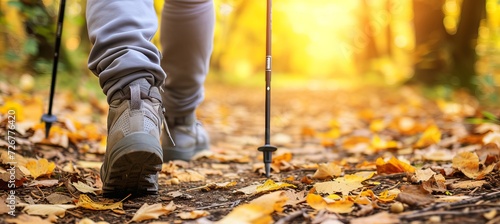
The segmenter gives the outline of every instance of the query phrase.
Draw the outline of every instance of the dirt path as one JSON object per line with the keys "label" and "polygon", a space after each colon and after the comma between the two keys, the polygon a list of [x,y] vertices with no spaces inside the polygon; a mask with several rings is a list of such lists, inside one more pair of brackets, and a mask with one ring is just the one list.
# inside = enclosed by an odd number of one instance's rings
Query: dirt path
{"label": "dirt path", "polygon": [[[2,196],[8,199],[14,189],[16,198],[15,218],[9,215],[9,208],[0,203],[0,222],[22,223],[21,218],[38,223],[36,213],[24,208],[34,204],[62,204],[80,207],[63,209],[55,220],[47,211],[39,212],[47,222],[66,223],[78,223],[87,218],[95,222],[124,223],[133,219],[143,205],[161,204],[159,211],[151,209],[144,213],[154,217],[142,222],[184,223],[209,223],[221,220],[226,223],[332,223],[430,223],[500,223],[499,163],[500,126],[482,114],[474,100],[459,94],[451,101],[433,101],[425,99],[409,88],[393,89],[371,89],[344,91],[273,90],[272,127],[272,143],[280,148],[274,155],[272,183],[267,182],[262,172],[261,153],[256,149],[263,144],[264,122],[264,92],[259,89],[212,86],[207,87],[206,100],[200,108],[198,116],[210,133],[212,140],[211,153],[204,153],[190,163],[178,161],[164,165],[160,178],[160,195],[125,199],[120,209],[95,210],[82,207],[80,194],[88,195],[98,205],[106,201],[100,194],[101,184],[98,173],[105,143],[103,139],[106,104],[95,100],[77,103],[68,99],[69,95],[61,94],[62,102],[58,109],[67,120],[57,124],[50,141],[40,138],[41,125],[25,122],[38,114],[27,112],[34,104],[44,102],[14,90],[4,93],[0,129],[0,136],[7,141],[1,142],[3,173]],[[18,116],[23,112],[24,121],[17,121],[15,134],[18,171],[16,189],[9,188],[9,147],[9,124],[7,103],[15,101],[21,106],[14,107]],[[23,173],[24,167],[30,167],[29,163],[35,163],[35,167],[29,168],[31,175]],[[176,209],[166,210],[172,201]],[[34,178],[34,172],[40,172],[40,177]],[[44,165],[41,158],[46,158],[48,163]],[[472,117],[485,119],[480,122]],[[50,170],[51,162],[56,166]]]}

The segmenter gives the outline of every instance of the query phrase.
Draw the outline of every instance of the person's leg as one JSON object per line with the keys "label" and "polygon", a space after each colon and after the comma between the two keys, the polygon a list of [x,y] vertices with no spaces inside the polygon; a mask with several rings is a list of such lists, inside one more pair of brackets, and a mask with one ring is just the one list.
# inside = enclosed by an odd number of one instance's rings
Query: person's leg
{"label": "person's leg", "polygon": [[209,62],[213,47],[213,41],[215,18],[213,0],[165,0],[160,27],[160,38],[163,57],[161,61],[162,67],[168,76],[164,84],[163,104],[166,110],[166,118],[176,146],[171,145],[165,133],[162,139],[164,151],[164,161],[177,159],[188,160],[197,152],[208,148],[209,142],[207,133],[195,119],[195,110],[202,101],[204,96],[204,89],[203,85],[209,68]]}
{"label": "person's leg", "polygon": [[108,118],[108,135],[106,153],[101,171],[104,195],[118,197],[125,194],[155,194],[158,190],[158,172],[161,168],[162,160],[162,149],[160,143],[161,126],[163,121],[161,99],[158,86],[164,81],[165,74],[160,65],[160,55],[158,50],[150,41],[157,29],[157,19],[153,6],[153,0],[88,0],[86,13],[89,35],[93,47],[89,56],[89,67],[99,78],[100,84],[108,99],[110,106]]}

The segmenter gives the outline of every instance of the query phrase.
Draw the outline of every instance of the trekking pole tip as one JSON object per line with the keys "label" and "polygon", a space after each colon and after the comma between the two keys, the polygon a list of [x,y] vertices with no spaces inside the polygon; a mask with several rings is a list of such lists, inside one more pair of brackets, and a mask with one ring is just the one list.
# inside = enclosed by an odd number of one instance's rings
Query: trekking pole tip
{"label": "trekking pole tip", "polygon": [[259,147],[258,150],[263,152],[263,160],[265,167],[266,177],[269,178],[270,176],[270,165],[272,161],[272,152],[276,151],[277,149],[277,147],[267,144],[266,145]]}
{"label": "trekking pole tip", "polygon": [[44,114],[41,119],[44,123],[45,121],[45,137],[48,138],[50,133],[50,131],[52,124],[53,123],[57,121],[57,117],[51,114]]}

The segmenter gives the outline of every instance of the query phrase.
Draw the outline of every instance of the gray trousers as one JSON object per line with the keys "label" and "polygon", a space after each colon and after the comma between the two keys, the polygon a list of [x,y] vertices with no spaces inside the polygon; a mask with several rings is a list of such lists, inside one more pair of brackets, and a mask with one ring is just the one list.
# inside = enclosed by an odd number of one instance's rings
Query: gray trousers
{"label": "gray trousers", "polygon": [[160,34],[161,54],[157,47],[150,42],[158,28],[157,19],[154,9],[152,0],[88,0],[86,16],[90,40],[93,46],[89,56],[88,66],[91,71],[98,76],[100,84],[109,101],[114,93],[120,90],[136,79],[145,78],[151,85],[163,87],[163,103],[167,112],[167,117],[181,117],[192,115],[197,106],[202,102],[204,90],[203,85],[208,70],[210,57],[213,46],[213,36],[215,19],[214,8],[212,0],[166,0],[162,12]]}

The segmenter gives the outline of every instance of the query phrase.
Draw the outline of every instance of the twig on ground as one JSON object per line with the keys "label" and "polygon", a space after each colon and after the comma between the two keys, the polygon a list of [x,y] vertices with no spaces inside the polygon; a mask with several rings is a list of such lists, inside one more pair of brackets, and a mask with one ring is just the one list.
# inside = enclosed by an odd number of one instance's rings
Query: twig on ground
{"label": "twig on ground", "polygon": [[443,216],[447,215],[460,216],[468,216],[466,215],[485,213],[489,212],[493,210],[497,210],[497,208],[489,208],[487,209],[474,210],[464,211],[431,211],[415,213],[407,215],[401,216],[400,219],[406,220],[410,220],[431,216]]}
{"label": "twig on ground", "polygon": [[408,220],[419,218],[427,216],[438,215],[463,215],[480,213],[484,213],[492,210],[497,208],[492,208],[476,210],[464,211],[435,211],[440,209],[444,209],[448,210],[459,209],[466,207],[470,207],[477,206],[476,202],[483,201],[481,200],[487,201],[495,199],[500,198],[500,190],[496,190],[493,192],[487,193],[474,197],[462,200],[457,202],[451,203],[439,203],[420,210],[413,211],[411,214],[401,216],[400,218]]}
{"label": "twig on ground", "polygon": [[211,208],[218,207],[226,205],[230,205],[231,208],[234,207],[239,204],[240,200],[237,200],[233,202],[232,201],[230,202],[221,203],[209,205],[210,206],[199,207],[195,209],[197,210],[202,210]]}

